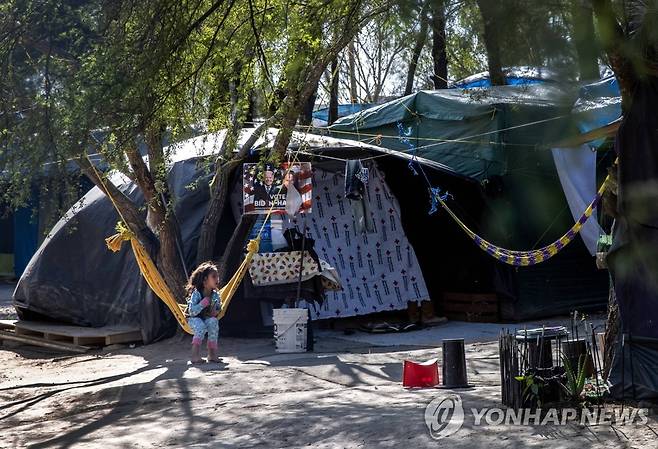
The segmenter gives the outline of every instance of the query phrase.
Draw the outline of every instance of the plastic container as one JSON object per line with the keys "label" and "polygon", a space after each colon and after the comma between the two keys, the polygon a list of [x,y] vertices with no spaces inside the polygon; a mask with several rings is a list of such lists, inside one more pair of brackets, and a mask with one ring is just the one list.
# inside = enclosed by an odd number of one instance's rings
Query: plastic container
{"label": "plastic container", "polygon": [[276,352],[283,353],[298,353],[307,351],[307,342],[308,310],[299,308],[291,308],[287,309],[273,309],[273,323]]}
{"label": "plastic container", "polygon": [[403,368],[402,383],[404,387],[414,388],[423,387],[433,387],[439,384],[438,361],[437,359],[433,359],[426,362],[420,363],[407,360],[404,361]]}

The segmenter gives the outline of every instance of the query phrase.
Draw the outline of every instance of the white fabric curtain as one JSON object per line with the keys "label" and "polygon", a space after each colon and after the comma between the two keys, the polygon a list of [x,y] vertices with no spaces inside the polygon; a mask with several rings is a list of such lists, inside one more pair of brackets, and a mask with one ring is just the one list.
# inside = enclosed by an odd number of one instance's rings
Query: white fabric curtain
{"label": "white fabric curtain", "polygon": [[[552,149],[553,158],[571,213],[575,220],[579,219],[596,194],[597,189],[596,180],[596,152],[592,151],[588,145],[583,145],[578,148],[556,148]],[[596,213],[594,213],[582,228],[580,234],[590,254],[595,255],[598,237],[603,232],[596,219]]]}

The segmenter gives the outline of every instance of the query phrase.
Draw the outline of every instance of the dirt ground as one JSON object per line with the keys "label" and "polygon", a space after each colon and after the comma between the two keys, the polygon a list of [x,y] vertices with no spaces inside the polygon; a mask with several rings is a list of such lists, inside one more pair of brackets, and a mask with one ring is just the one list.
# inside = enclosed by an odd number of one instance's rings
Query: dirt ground
{"label": "dirt ground", "polygon": [[[179,337],[155,344],[73,356],[67,356],[25,346],[0,348],[0,447],[67,448],[260,447],[367,448],[394,447],[508,448],[554,447],[567,448],[598,447],[658,447],[658,423],[652,414],[647,425],[582,427],[575,424],[564,426],[475,426],[470,408],[499,406],[500,395],[497,342],[467,344],[468,376],[473,388],[453,391],[437,389],[405,390],[400,384],[403,359],[426,360],[440,355],[440,350],[430,347],[378,347],[358,341],[349,341],[341,334],[320,333],[315,353],[276,355],[271,339],[221,339],[220,344],[223,365],[188,366],[189,338]],[[438,441],[430,438],[424,419],[425,407],[433,398],[459,393],[465,410],[464,425],[456,434]]]}

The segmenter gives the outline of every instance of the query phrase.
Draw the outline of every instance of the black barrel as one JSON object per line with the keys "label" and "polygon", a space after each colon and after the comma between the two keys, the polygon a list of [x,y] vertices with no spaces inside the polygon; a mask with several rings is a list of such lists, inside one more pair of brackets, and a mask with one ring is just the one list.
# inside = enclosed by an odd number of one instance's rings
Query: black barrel
{"label": "black barrel", "polygon": [[566,340],[562,343],[562,349],[565,356],[568,360],[573,372],[577,375],[580,359],[582,355],[585,359],[584,369],[587,377],[591,377],[594,373],[594,367],[591,353],[587,352],[587,345],[585,339],[572,339]]}
{"label": "black barrel", "polygon": [[528,356],[530,368],[549,368],[553,366],[552,347],[551,339],[541,337],[538,339],[532,339],[528,340]]}
{"label": "black barrel", "polygon": [[442,375],[442,386],[449,388],[453,388],[468,387],[466,367],[464,343],[464,339],[444,339],[442,342],[443,354]]}

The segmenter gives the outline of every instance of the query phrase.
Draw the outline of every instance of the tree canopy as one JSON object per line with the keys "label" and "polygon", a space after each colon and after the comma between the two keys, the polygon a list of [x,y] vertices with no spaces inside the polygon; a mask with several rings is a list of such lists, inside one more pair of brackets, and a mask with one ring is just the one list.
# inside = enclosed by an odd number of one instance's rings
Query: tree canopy
{"label": "tree canopy", "polygon": [[[597,78],[600,63],[608,63],[621,78],[624,93],[630,92],[630,81],[653,71],[656,57],[655,9],[646,2],[622,2],[603,0],[560,0],[544,3],[527,0],[502,0],[496,3],[479,0],[125,0],[7,0],[0,7],[0,201],[13,207],[24,205],[36,185],[65,195],[64,207],[76,197],[78,176],[86,175],[116,201],[130,227],[144,239],[159,242],[152,248],[169,284],[176,292],[183,283],[183,271],[175,243],[180,238],[167,181],[168,144],[202,132],[227,130],[227,138],[208,163],[211,197],[199,247],[199,258],[213,257],[215,229],[225,204],[227,177],[240,163],[264,126],[280,127],[272,152],[263,156],[276,161],[286,149],[293,129],[310,105],[332,101],[373,102],[421,88],[439,88],[468,75],[489,69],[493,83],[503,83],[502,68],[519,65],[548,66],[566,80]],[[145,212],[111,184],[103,181],[89,163],[88,154],[102,169],[116,170],[137,184],[146,199]],[[239,130],[252,126],[255,119],[263,123],[244,146],[236,153]]]}

